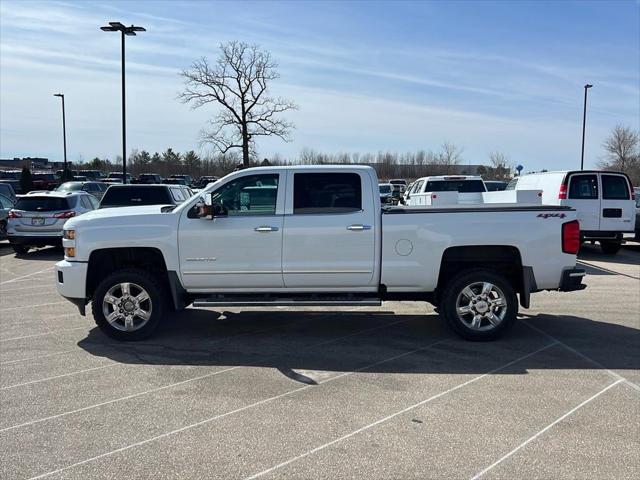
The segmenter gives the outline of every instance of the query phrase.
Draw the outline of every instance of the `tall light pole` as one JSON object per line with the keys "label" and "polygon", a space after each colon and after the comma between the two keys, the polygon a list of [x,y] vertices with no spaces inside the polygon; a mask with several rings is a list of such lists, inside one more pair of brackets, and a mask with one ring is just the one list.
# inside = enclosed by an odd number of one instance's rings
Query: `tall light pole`
{"label": "tall light pole", "polygon": [[68,166],[67,161],[66,135],[66,130],[65,109],[64,94],[60,93],[57,93],[53,95],[61,98],[62,104],[62,113],[63,133],[63,137],[64,159],[63,176],[67,174],[67,170]]}
{"label": "tall light pole", "polygon": [[121,73],[122,95],[122,149],[123,147],[122,161],[123,183],[126,183],[126,117],[125,94],[125,36],[135,36],[137,32],[143,32],[147,30],[145,28],[132,25],[128,27],[119,22],[109,22],[108,26],[99,27],[104,31],[113,32],[117,31],[121,32]]}
{"label": "tall light pole", "polygon": [[584,99],[583,118],[582,141],[581,164],[581,170],[585,169],[584,168],[584,153],[585,139],[586,119],[587,97],[587,90],[594,86],[590,84],[586,84],[584,87]]}

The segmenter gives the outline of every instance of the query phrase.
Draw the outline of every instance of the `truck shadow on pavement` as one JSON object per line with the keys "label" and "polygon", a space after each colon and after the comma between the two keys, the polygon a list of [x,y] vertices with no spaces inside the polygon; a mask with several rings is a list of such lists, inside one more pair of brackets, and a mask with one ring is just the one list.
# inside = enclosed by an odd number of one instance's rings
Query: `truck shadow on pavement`
{"label": "truck shadow on pavement", "polygon": [[[244,311],[240,313],[227,313],[217,320],[213,311],[189,309],[164,322],[151,340],[128,343],[113,341],[95,327],[78,345],[93,355],[126,364],[266,367],[278,369],[282,374],[298,382],[315,384],[314,375],[304,372],[350,372],[364,369],[374,373],[445,374],[485,373],[496,367],[536,351],[559,340],[564,343],[547,349],[544,355],[532,355],[495,374],[526,374],[530,369],[589,370],[640,370],[640,329],[570,316],[538,315],[521,318],[511,332],[502,339],[494,342],[468,342],[455,337],[437,315],[408,315],[380,312],[340,312]],[[589,357],[593,362],[570,350],[566,345]]]}

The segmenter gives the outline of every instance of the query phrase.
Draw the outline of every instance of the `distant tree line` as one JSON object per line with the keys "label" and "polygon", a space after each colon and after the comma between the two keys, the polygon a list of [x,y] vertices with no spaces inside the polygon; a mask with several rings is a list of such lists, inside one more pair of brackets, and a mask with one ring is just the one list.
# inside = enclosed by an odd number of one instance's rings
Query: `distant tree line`
{"label": "distant tree line", "polygon": [[[473,161],[474,164],[485,163],[475,171],[466,171],[463,156],[463,149],[449,142],[444,142],[438,151],[424,150],[403,153],[391,152],[363,153],[358,152],[326,153],[307,148],[303,149],[297,157],[285,158],[278,154],[261,160],[254,154],[250,157],[249,166],[270,165],[274,166],[299,164],[314,165],[339,164],[352,164],[369,165],[374,168],[381,179],[398,178],[414,179],[422,176],[456,174],[480,174],[487,180],[498,180],[507,181],[514,176],[514,164],[505,153],[498,151],[488,153],[488,162]],[[192,150],[182,153],[168,148],[163,152],[150,152],[143,150],[133,150],[128,159],[128,171],[135,175],[142,173],[156,173],[166,177],[172,174],[188,174],[196,178],[202,176],[223,176],[244,164],[242,154],[237,151],[220,154],[207,154],[202,156]],[[616,126],[604,144],[605,155],[599,164],[599,168],[624,171],[630,176],[634,185],[640,185],[640,134],[628,127]],[[113,162],[97,157],[90,161],[73,164],[75,169],[96,169],[105,172],[121,170],[121,159],[117,156]]]}

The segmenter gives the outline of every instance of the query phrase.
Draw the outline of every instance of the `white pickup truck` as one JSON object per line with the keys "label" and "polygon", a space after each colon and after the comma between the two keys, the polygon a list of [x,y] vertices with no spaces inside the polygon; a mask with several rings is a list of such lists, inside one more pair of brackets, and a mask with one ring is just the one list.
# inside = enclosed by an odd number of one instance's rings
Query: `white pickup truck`
{"label": "white pickup truck", "polygon": [[531,293],[542,290],[582,290],[584,271],[575,268],[580,236],[574,210],[569,207],[516,204],[450,205],[439,207],[381,207],[375,170],[362,166],[295,166],[254,168],[233,172],[180,205],[102,209],[68,220],[64,233],[65,259],[56,264],[57,291],[78,306],[83,315],[90,300],[95,321],[106,334],[121,340],[138,340],[148,337],[168,311],[193,306],[377,306],[388,299],[431,302],[459,335],[470,340],[491,340],[503,333],[515,322],[519,303],[527,309]]}

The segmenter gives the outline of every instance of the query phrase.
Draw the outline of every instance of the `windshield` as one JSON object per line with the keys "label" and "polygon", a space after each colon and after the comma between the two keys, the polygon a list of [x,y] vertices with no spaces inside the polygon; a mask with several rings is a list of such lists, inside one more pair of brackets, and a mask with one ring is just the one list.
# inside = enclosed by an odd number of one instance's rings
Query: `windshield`
{"label": "windshield", "polygon": [[82,185],[84,185],[80,182],[66,182],[59,186],[56,190],[61,191],[78,191],[82,189]]}
{"label": "windshield", "polygon": [[379,189],[380,193],[391,193],[391,186],[389,185],[379,185]]}
{"label": "windshield", "polygon": [[67,210],[70,208],[67,198],[36,196],[28,196],[19,198],[14,209],[28,211],[39,211],[43,212]]}
{"label": "windshield", "polygon": [[461,193],[467,193],[484,192],[486,191],[482,180],[444,180],[442,181],[428,181],[425,190],[426,192],[449,191],[457,191]]}

